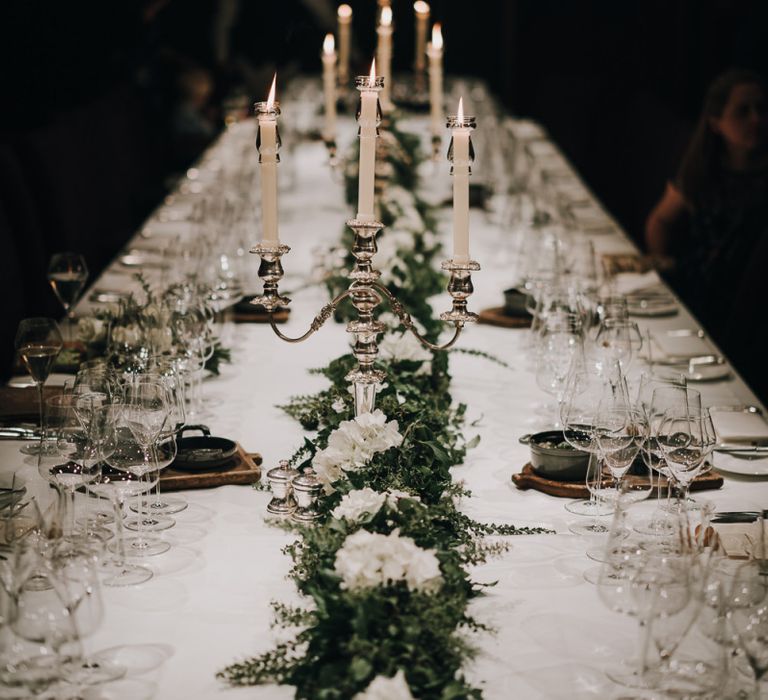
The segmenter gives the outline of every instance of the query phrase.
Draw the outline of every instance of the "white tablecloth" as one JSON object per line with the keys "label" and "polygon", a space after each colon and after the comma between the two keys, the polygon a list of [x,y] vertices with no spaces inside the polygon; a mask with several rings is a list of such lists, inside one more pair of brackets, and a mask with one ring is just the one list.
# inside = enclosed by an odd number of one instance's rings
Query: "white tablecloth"
{"label": "white tablecloth", "polygon": [[[595,542],[568,533],[567,523],[577,518],[564,511],[563,500],[516,489],[509,478],[527,461],[528,451],[516,438],[547,423],[532,407],[546,399],[536,385],[524,351],[526,332],[479,325],[467,329],[459,346],[491,352],[512,366],[507,370],[480,358],[457,354],[451,355],[452,395],[469,406],[467,433],[481,435],[481,442],[453,472],[474,492],[463,508],[479,520],[552,527],[559,534],[514,538],[510,553],[476,570],[476,580],[499,582],[473,604],[470,612],[498,628],[498,633],[476,635],[481,654],[466,671],[490,700],[514,698],[604,698],[614,693],[601,670],[631,653],[637,636],[635,622],[605,609],[581,572],[594,565],[583,553]],[[234,660],[269,649],[279,633],[270,629],[270,599],[295,600],[294,586],[284,578],[290,562],[279,550],[293,538],[263,521],[268,495],[246,487],[228,486],[185,493],[190,508],[176,516],[178,525],[162,534],[174,546],[168,553],[145,562],[157,573],[151,581],[133,588],[105,589],[106,613],[102,628],[86,642],[90,650],[126,645],[154,645],[168,657],[158,668],[138,676],[158,698],[292,698],[292,688],[268,687],[228,690],[215,679],[215,672]],[[305,373],[347,351],[348,338],[343,326],[331,323],[308,342],[288,346],[277,339],[267,325],[240,324],[232,329],[233,364],[223,366],[221,376],[204,382],[212,433],[238,439],[248,450],[261,452],[267,470],[299,446],[304,436],[299,424],[275,407],[292,395],[320,390],[325,380]],[[342,186],[331,178],[322,144],[304,142],[290,152],[284,149],[280,175],[290,168],[293,181],[280,195],[280,235],[294,250],[282,260],[287,273],[283,287],[290,290],[309,272],[315,247],[336,243],[349,212],[343,203]],[[469,303],[473,310],[502,304],[501,291],[512,282],[506,235],[482,211],[471,211],[472,254],[484,268],[473,277],[476,291]],[[755,397],[738,378],[699,386],[707,404],[757,404]],[[316,286],[295,293],[286,333],[302,333],[325,297]],[[30,488],[46,496],[33,462],[20,456],[17,442],[1,442],[2,472],[18,471],[28,479]],[[747,501],[756,494],[754,482],[727,477],[723,491],[702,496],[721,502]],[[445,197],[451,192],[446,162],[425,164],[431,194]],[[594,237],[598,252],[633,252],[633,245],[619,231]],[[679,316],[640,323],[654,330],[698,327],[684,309]],[[130,279],[116,262],[93,286],[107,288],[130,286]],[[210,150],[203,163],[224,157],[229,133]],[[160,208],[147,223],[148,230],[173,214],[173,206]],[[449,242],[450,211],[442,210],[440,232]],[[406,125],[427,134],[426,120],[413,118]],[[449,307],[446,293],[434,302],[437,310]],[[353,137],[352,123],[343,122],[347,143]],[[183,221],[178,228],[191,237],[195,232]],[[292,118],[284,107],[283,123]],[[253,277],[259,261],[253,256]]]}

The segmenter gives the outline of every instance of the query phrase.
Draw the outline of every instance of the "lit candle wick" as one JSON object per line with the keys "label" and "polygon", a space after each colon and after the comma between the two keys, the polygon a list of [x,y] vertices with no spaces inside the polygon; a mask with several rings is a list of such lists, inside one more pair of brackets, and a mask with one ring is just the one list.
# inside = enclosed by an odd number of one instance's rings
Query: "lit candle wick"
{"label": "lit candle wick", "polygon": [[380,22],[382,26],[389,27],[392,22],[392,17],[393,15],[391,7],[386,7],[382,8],[381,13],[381,20]]}
{"label": "lit candle wick", "polygon": [[371,69],[369,76],[369,84],[372,88],[375,84],[376,77],[375,64],[375,57],[372,62]]}
{"label": "lit candle wick", "polygon": [[461,122],[465,121],[464,120],[463,99],[463,98],[460,97],[460,99],[457,112],[457,121],[461,126]]}
{"label": "lit candle wick", "polygon": [[329,33],[325,37],[323,44],[323,52],[326,54],[330,54],[334,52],[335,48],[335,42],[333,34]]}

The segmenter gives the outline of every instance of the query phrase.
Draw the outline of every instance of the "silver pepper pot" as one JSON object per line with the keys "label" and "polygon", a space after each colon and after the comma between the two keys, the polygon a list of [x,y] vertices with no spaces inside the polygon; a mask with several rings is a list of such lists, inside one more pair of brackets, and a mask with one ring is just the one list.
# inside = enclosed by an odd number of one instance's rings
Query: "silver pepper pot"
{"label": "silver pepper pot", "polygon": [[268,471],[267,478],[273,497],[267,507],[267,511],[272,514],[280,516],[288,516],[296,510],[296,502],[293,497],[292,480],[300,474],[297,470],[289,466],[288,461],[283,460],[279,462],[279,466]]}
{"label": "silver pepper pot", "polygon": [[317,506],[323,489],[323,485],[316,475],[312,468],[308,466],[301,475],[294,477],[292,481],[292,486],[298,506],[291,516],[294,521],[303,524],[311,524],[322,518]]}

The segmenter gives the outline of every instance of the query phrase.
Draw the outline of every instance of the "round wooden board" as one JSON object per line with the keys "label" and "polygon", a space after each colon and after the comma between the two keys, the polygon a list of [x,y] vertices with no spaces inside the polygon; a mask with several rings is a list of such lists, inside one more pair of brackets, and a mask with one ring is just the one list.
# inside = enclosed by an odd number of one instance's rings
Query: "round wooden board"
{"label": "round wooden board", "polygon": [[478,313],[480,323],[508,328],[530,328],[532,319],[530,316],[515,316],[507,315],[504,311],[504,307],[495,307],[482,310]]}

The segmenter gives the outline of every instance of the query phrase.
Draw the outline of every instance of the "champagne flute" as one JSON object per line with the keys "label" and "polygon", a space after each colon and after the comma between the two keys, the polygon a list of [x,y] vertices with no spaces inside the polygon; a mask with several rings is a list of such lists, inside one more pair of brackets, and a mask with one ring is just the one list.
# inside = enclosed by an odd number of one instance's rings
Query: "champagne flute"
{"label": "champagne flute", "polygon": [[55,359],[61,350],[63,345],[62,337],[57,324],[52,318],[27,318],[20,321],[15,340],[15,346],[38,389],[40,438],[39,443],[27,444],[20,449],[22,453],[29,455],[45,454],[46,448],[42,435],[43,421],[43,387],[51,371]]}
{"label": "champagne flute", "polygon": [[72,310],[78,300],[88,278],[88,268],[82,255],[71,252],[61,252],[53,255],[48,266],[47,277],[53,290],[63,307],[68,320],[68,339],[72,341],[72,326],[74,319],[74,314]]}

